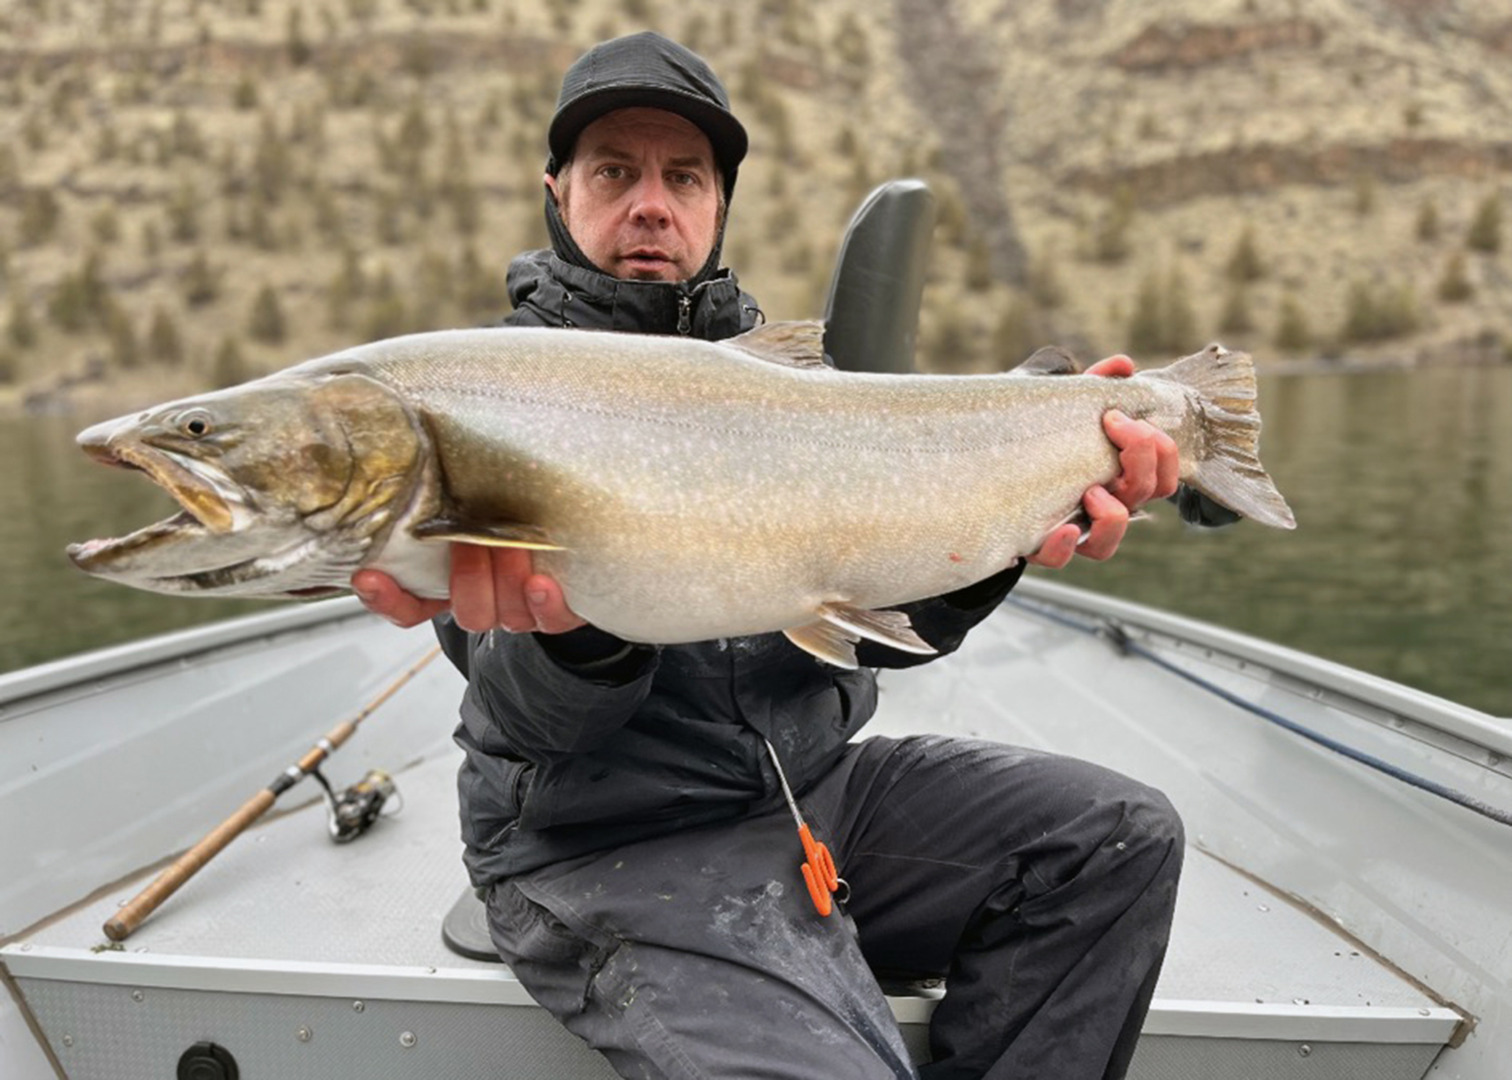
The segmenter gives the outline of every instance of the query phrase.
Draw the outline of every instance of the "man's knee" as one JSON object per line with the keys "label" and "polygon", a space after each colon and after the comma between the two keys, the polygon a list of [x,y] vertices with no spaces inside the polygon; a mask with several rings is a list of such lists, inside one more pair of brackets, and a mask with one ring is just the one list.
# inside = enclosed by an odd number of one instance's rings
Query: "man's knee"
{"label": "man's knee", "polygon": [[1179,814],[1164,792],[1118,772],[1084,762],[1066,765],[1062,781],[1076,785],[1068,790],[1069,810],[1059,829],[1050,831],[1043,846],[1035,843],[1041,858],[1031,861],[1036,877],[1051,887],[1074,880],[1105,880],[1108,886],[1137,895],[1154,889],[1170,891],[1172,904],[1184,853],[1185,831]]}
{"label": "man's knee", "polygon": [[1152,877],[1174,881],[1181,869],[1185,843],[1184,824],[1176,808],[1162,791],[1136,781],[1124,813],[1134,838],[1128,845],[1149,861]]}
{"label": "man's knee", "polygon": [[1129,818],[1152,843],[1179,850],[1185,845],[1184,825],[1178,812],[1167,796],[1160,790],[1135,781],[1137,791],[1130,801]]}

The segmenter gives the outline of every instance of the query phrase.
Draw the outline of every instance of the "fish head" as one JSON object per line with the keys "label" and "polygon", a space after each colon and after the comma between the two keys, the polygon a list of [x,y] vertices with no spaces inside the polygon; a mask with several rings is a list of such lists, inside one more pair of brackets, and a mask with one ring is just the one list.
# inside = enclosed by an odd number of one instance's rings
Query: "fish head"
{"label": "fish head", "polygon": [[411,499],[428,457],[423,431],[405,404],[383,384],[355,370],[300,374],[295,370],[232,388],[180,400],[89,427],[76,438],[83,451],[102,463],[144,473],[180,505],[177,514],[118,538],[96,539],[68,547],[71,561],[90,574],[152,591],[180,594],[306,598],[337,593]]}

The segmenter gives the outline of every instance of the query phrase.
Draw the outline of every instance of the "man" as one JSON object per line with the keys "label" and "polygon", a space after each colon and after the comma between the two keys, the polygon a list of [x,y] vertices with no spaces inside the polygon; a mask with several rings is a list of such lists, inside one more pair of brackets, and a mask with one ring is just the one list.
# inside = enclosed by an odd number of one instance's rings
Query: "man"
{"label": "man", "polygon": [[[531,994],[628,1077],[914,1077],[873,968],[948,976],[948,991],[932,1022],[930,1078],[1123,1075],[1164,954],[1182,847],[1180,821],[1160,794],[1093,765],[990,743],[932,737],[851,741],[876,708],[875,667],[906,667],[926,660],[863,641],[857,672],[822,665],[777,634],[662,648],[623,641],[578,619],[552,578],[532,572],[528,553],[456,546],[450,602],[418,601],[375,572],[359,572],[353,586],[373,609],[406,626],[434,616],[446,652],[469,679],[456,738],[466,753],[459,779],[467,868],[486,900],[493,941]],[[726,338],[755,324],[757,308],[719,261],[725,213],[748,142],[719,81],[698,56],[655,34],[639,34],[594,47],[568,71],[549,134],[546,212],[554,250],[523,255],[511,265],[512,325],[554,325]],[[1148,425],[1111,413],[1104,427],[1121,452],[1122,476],[1084,499],[1091,527],[1082,553],[1105,558],[1118,547],[1131,508],[1176,490],[1175,445]],[[915,629],[944,655],[997,606],[1023,571],[1018,565],[957,593],[905,605]],[[783,792],[785,784],[838,865],[844,910],[821,917],[798,871],[804,856]],[[1050,536],[1035,561],[1062,566],[1076,549],[1076,527]],[[1092,370],[1126,376],[1133,364],[1116,356]]]}

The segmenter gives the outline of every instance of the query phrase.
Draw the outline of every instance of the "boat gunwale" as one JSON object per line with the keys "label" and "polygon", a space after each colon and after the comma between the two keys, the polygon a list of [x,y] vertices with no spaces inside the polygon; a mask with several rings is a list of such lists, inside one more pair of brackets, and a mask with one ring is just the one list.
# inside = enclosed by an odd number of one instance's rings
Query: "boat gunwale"
{"label": "boat gunwale", "polygon": [[7,719],[6,710],[29,699],[84,684],[254,640],[360,615],[366,612],[354,596],[302,603],[287,609],[256,613],[202,624],[125,643],[89,651],[0,675],[0,723]]}
{"label": "boat gunwale", "polygon": [[1111,623],[1126,629],[1131,626],[1253,665],[1358,702],[1463,741],[1496,756],[1496,760],[1479,763],[1493,769],[1512,760],[1512,720],[1501,718],[1348,666],[1237,631],[1104,594],[1027,576],[1008,598],[1032,601],[1019,607],[1034,613],[1039,603],[1072,610],[1103,625]]}

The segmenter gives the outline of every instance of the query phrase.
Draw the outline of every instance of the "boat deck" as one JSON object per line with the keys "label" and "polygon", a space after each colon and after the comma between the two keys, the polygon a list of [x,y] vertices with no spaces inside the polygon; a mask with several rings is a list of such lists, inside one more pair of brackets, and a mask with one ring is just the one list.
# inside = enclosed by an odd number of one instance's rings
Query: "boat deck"
{"label": "boat deck", "polygon": [[[608,1068],[552,1028],[503,966],[458,956],[441,941],[441,920],[466,888],[456,824],[456,751],[443,742],[396,776],[403,806],[354,843],[339,846],[327,839],[323,805],[312,801],[247,833],[162,907],[116,952],[100,927],[151,875],[143,875],[45,925],[8,950],[7,960],[70,1076],[132,1080],[118,1039],[124,1032],[152,1030],[157,1059],[139,1075],[163,1075],[183,1049],[212,1031],[221,1045],[253,1048],[270,1075],[308,1075],[322,1048],[346,1060],[370,1057],[380,1076],[390,1055],[408,1055],[420,1076],[444,1054],[449,1075],[547,1076],[610,1076]],[[1277,1075],[1232,1070],[1236,1043],[1253,1044],[1255,1055],[1280,1047],[1310,1075],[1420,1078],[1459,1018],[1280,895],[1199,850],[1189,850],[1171,952],[1146,1029],[1135,1077],[1171,1076],[1171,1059],[1190,1070],[1196,1052],[1220,1049],[1229,1065],[1200,1075]],[[916,1043],[931,1005],[929,998],[895,998],[895,1010]],[[1331,1055],[1350,1063],[1347,1071],[1325,1064]],[[494,1010],[509,1008],[509,1024]]]}
{"label": "boat deck", "polygon": [[[342,601],[99,654],[0,684],[0,819],[38,824],[0,832],[0,862],[21,871],[0,877],[0,1044],[35,1047],[16,1080],[154,1080],[173,1075],[186,1048],[208,1040],[228,1049],[246,1076],[609,1080],[610,1069],[533,1004],[505,966],[452,953],[442,941],[442,921],[468,890],[460,858],[451,725],[462,684],[444,660],[420,669],[428,638],[403,635]],[[1503,826],[1341,759],[1238,706],[1253,701],[1499,807],[1512,807],[1512,736],[1500,722],[1213,629],[1031,582],[950,661],[885,678],[873,732],[896,735],[928,730],[1035,746],[1104,763],[1164,789],[1187,821],[1189,845],[1171,950],[1132,1068],[1133,1080],[1421,1080],[1437,1063],[1470,1080],[1504,1076],[1505,898],[1512,890]],[[141,866],[189,844],[362,702],[384,703],[326,772],[341,787],[375,766],[394,773],[404,805],[354,844],[332,844],[314,783],[301,785],[145,922],[123,947],[108,946],[101,925],[156,873]],[[1223,684],[1229,703],[1078,625],[1111,617],[1172,664]],[[921,1061],[934,992],[893,996],[893,1010]],[[1436,990],[1432,995],[1336,927],[1347,924]]]}

